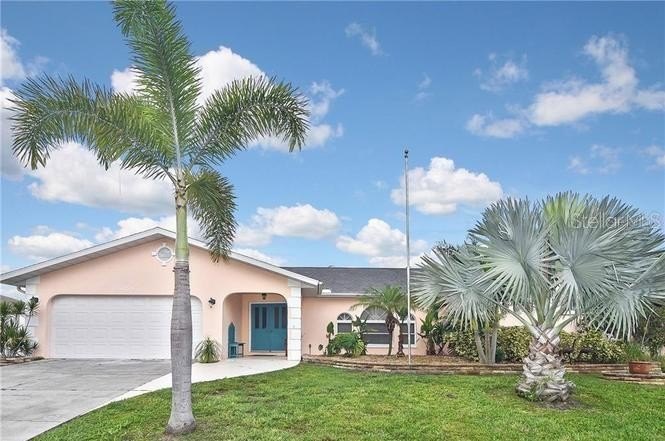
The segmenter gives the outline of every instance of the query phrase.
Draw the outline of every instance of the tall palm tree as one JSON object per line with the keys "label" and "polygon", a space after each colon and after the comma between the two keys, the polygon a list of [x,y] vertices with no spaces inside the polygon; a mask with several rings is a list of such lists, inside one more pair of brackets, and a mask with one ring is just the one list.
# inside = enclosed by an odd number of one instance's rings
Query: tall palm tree
{"label": "tall palm tree", "polygon": [[114,161],[150,179],[165,179],[172,183],[176,215],[175,280],[171,329],[171,354],[173,383],[171,413],[167,428],[168,433],[186,433],[196,428],[191,406],[192,331],[189,276],[189,248],[187,236],[188,211],[200,225],[214,261],[226,257],[233,240],[235,230],[233,185],[214,168],[256,139],[276,135],[292,149],[302,147],[308,127],[307,102],[293,87],[261,77],[236,81],[215,92],[202,103],[198,100],[201,92],[200,73],[173,6],[163,1],[116,1],[113,6],[114,17],[132,53],[133,68],[139,80],[136,94],[117,93],[86,80],[79,82],[72,78],[63,79],[46,76],[28,80],[16,93],[14,104],[14,153],[32,169],[45,165],[51,151],[64,141],[77,141],[83,143],[96,154],[100,162],[107,167]]}
{"label": "tall palm tree", "polygon": [[373,288],[369,289],[367,293],[360,297],[358,303],[352,306],[352,310],[359,307],[374,308],[385,312],[385,323],[387,331],[389,335],[388,352],[389,357],[392,353],[393,334],[395,327],[400,323],[398,318],[400,313],[406,309],[406,297],[401,287],[387,285],[381,289]]}
{"label": "tall palm tree", "polygon": [[476,321],[487,321],[496,307],[514,317],[530,331],[533,337],[529,355],[524,359],[523,374],[517,388],[519,395],[546,401],[566,401],[574,385],[564,378],[565,371],[559,355],[560,331],[580,318],[609,333],[625,336],[635,327],[638,317],[650,311],[653,305],[665,301],[665,238],[657,226],[633,208],[616,199],[607,197],[601,200],[572,193],[562,193],[536,204],[523,200],[508,199],[495,203],[484,212],[482,220],[470,232],[470,242],[452,255],[435,251],[434,257],[425,257],[414,283],[414,296],[420,306],[439,304],[451,315],[468,325]]}

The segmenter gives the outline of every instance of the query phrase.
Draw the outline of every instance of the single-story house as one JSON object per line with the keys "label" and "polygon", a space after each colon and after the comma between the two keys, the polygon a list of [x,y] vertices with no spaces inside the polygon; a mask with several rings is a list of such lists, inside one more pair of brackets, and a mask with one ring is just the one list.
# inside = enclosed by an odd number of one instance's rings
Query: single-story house
{"label": "single-story house", "polygon": [[[40,345],[38,355],[53,358],[170,358],[170,323],[175,233],[161,228],[149,230],[36,264],[4,273],[0,277],[0,283],[16,286],[29,297],[36,296],[40,303],[38,315],[31,322],[32,333]],[[367,320],[369,331],[367,336],[369,353],[386,353],[388,340],[382,311],[352,307],[368,288],[389,285],[405,285],[405,268],[280,267],[237,253],[231,253],[228,259],[216,263],[211,260],[205,243],[190,238],[190,257],[193,333],[194,345],[207,336],[219,341],[226,357],[230,343],[244,343],[244,354],[286,354],[290,360],[300,360],[302,354],[321,354],[319,347],[326,344],[326,325],[333,321],[338,332],[350,331],[352,318],[357,315]],[[417,335],[421,313],[416,313],[411,330],[412,354],[425,354],[425,344]],[[397,331],[393,343],[396,349]]]}

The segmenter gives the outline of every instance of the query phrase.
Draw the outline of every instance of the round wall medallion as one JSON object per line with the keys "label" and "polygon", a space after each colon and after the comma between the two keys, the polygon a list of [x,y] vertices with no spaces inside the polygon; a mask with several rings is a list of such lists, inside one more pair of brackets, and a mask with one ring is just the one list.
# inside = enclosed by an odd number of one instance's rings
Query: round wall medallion
{"label": "round wall medallion", "polygon": [[152,253],[152,254],[157,260],[161,262],[162,266],[165,266],[168,262],[172,260],[174,256],[173,250],[165,244],[162,244],[156,251]]}

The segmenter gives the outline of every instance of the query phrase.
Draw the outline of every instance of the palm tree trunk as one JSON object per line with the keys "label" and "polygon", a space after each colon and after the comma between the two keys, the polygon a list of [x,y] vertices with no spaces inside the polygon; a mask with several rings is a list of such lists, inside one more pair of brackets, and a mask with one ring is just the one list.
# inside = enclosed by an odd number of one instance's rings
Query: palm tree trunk
{"label": "palm tree trunk", "polygon": [[403,334],[401,326],[401,322],[399,325],[398,338],[398,349],[396,355],[396,356],[400,357],[404,357],[405,355],[403,348],[404,348],[403,338]]}
{"label": "palm tree trunk", "polygon": [[575,387],[573,383],[564,379],[565,370],[558,349],[560,339],[559,335],[554,335],[553,329],[546,329],[541,332],[539,336],[535,337],[531,343],[529,355],[524,360],[523,373],[516,389],[518,395],[534,401],[557,402],[566,402],[570,397]]}
{"label": "palm tree trunk", "polygon": [[172,398],[170,418],[166,430],[168,434],[183,434],[191,432],[195,429],[196,425],[192,410],[191,381],[192,359],[192,323],[190,290],[189,247],[187,233],[187,212],[184,194],[184,190],[176,190],[176,259],[174,267],[175,279],[171,327]]}
{"label": "palm tree trunk", "polygon": [[475,328],[473,332],[474,334],[474,339],[476,346],[477,351],[479,358],[479,362],[482,364],[487,364],[487,360],[485,351],[482,342],[479,331]]}
{"label": "palm tree trunk", "polygon": [[388,353],[389,357],[392,353],[393,338],[394,330],[394,324],[391,320],[387,319],[386,322],[387,330],[389,334]]}

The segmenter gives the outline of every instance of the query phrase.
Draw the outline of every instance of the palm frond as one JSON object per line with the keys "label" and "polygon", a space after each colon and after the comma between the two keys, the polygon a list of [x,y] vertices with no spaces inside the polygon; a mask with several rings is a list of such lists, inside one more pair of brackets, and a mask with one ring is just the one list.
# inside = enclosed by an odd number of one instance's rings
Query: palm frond
{"label": "palm frond", "polygon": [[192,166],[210,166],[218,164],[257,139],[273,136],[288,144],[290,150],[301,147],[304,143],[308,128],[307,101],[289,84],[276,82],[264,77],[252,77],[235,81],[224,88],[215,92],[206,102],[199,115],[195,138],[187,152]]}
{"label": "palm frond", "polygon": [[417,272],[414,273],[413,295],[417,305],[424,310],[435,305],[445,310],[446,319],[451,323],[459,324],[464,327],[473,326],[478,322],[485,322],[494,320],[497,307],[496,301],[489,297],[495,295],[491,290],[491,281],[486,278],[484,272],[478,264],[472,245],[465,245],[458,250],[451,252],[443,252],[435,248],[433,257],[424,256]]}
{"label": "palm frond", "polygon": [[119,0],[114,3],[114,17],[132,52],[133,69],[137,72],[138,93],[148,99],[161,114],[159,120],[163,130],[170,134],[170,138],[174,140],[176,149],[188,145],[195,126],[197,107],[196,101],[200,93],[199,71],[190,52],[190,44],[183,31],[181,24],[176,18],[174,6],[162,0],[151,1],[135,0]]}
{"label": "palm frond", "polygon": [[168,144],[152,124],[150,109],[139,97],[115,94],[109,90],[86,81],[80,83],[71,77],[65,79],[44,76],[28,79],[15,93],[11,108],[14,137],[13,151],[20,161],[34,169],[45,164],[53,149],[57,148],[64,142],[72,141],[81,143],[93,151],[101,163],[106,166],[118,159],[123,160],[123,166],[135,168],[138,173],[154,178],[167,174],[172,157]]}
{"label": "palm frond", "polygon": [[[598,308],[598,299],[607,299],[608,305],[618,300],[627,301],[631,296],[622,299],[614,295],[630,289],[637,278],[644,274],[653,263],[664,241],[654,224],[647,221],[635,208],[631,207],[615,198],[605,198],[598,201],[588,196],[583,199],[583,207],[576,210],[576,216],[553,219],[549,243],[555,255],[556,262],[552,285],[554,289],[571,310],[584,311],[588,308]],[[563,200],[567,195],[561,195]]]}
{"label": "palm frond", "polygon": [[471,240],[477,244],[478,261],[484,273],[480,280],[491,282],[488,288],[490,292],[502,291],[505,296],[504,300],[513,304],[529,305],[533,303],[532,292],[540,292],[547,283],[547,276],[551,270],[549,262],[550,252],[547,245],[547,236],[548,230],[537,207],[532,205],[528,200],[517,200],[510,198],[495,203],[485,210],[483,218],[470,233]]}
{"label": "palm frond", "polygon": [[233,188],[229,181],[214,170],[205,169],[194,174],[186,174],[187,194],[187,201],[193,216],[199,223],[203,231],[204,236],[209,246],[213,260],[218,261],[220,257],[225,258],[232,246],[236,227],[236,223],[234,215],[236,207]]}

